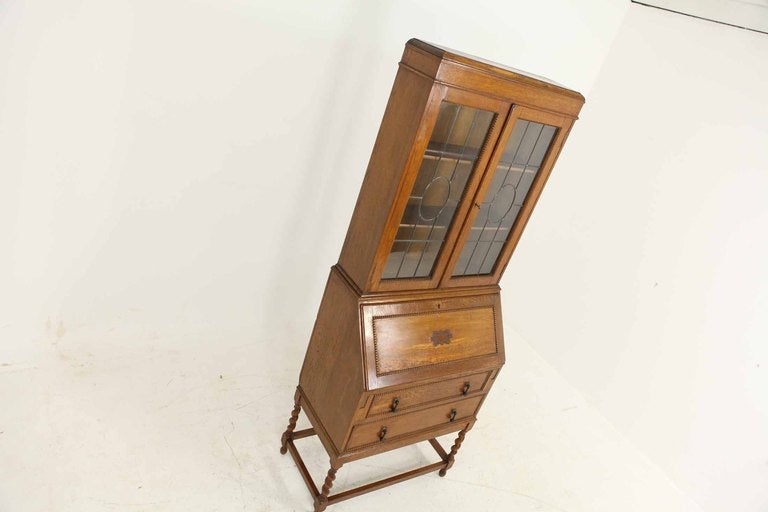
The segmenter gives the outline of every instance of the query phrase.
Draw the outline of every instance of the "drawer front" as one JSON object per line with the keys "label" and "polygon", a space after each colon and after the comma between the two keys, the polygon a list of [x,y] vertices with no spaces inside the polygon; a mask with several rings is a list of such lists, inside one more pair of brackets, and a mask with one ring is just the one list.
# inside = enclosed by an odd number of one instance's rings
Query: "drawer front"
{"label": "drawer front", "polygon": [[482,390],[490,372],[486,372],[468,376],[455,378],[441,382],[416,386],[375,396],[368,412],[368,416],[383,414],[393,414],[429,402],[451,398],[459,399],[467,394],[473,394]]}
{"label": "drawer front", "polygon": [[376,371],[379,376],[411,369],[496,353],[497,347],[495,319],[493,306],[485,305],[462,309],[443,311],[430,311],[390,316],[374,317],[372,323],[376,360]]}
{"label": "drawer front", "polygon": [[384,442],[412,432],[416,432],[433,427],[449,425],[452,421],[457,422],[474,416],[483,397],[482,395],[415,412],[379,419],[381,420],[358,425],[353,428],[347,447],[349,449]]}

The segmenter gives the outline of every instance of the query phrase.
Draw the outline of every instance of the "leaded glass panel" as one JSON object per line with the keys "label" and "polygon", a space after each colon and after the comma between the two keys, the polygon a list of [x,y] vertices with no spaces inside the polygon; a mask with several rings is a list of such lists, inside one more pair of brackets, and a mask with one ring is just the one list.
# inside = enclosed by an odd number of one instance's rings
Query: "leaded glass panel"
{"label": "leaded glass panel", "polygon": [[492,273],[499,255],[511,232],[512,228],[558,128],[549,125],[518,119],[511,133],[484,198],[453,271],[452,276],[487,275]]}
{"label": "leaded glass panel", "polygon": [[383,279],[422,278],[430,277],[456,212],[494,120],[495,113],[454,103],[442,101],[438,117],[400,223],[382,275]]}

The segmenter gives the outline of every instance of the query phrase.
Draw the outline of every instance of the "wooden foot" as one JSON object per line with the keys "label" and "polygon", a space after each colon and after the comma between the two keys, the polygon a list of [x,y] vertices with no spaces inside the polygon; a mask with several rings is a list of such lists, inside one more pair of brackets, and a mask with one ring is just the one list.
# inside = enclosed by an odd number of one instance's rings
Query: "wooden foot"
{"label": "wooden foot", "polygon": [[450,469],[454,463],[456,455],[466,435],[467,429],[464,429],[459,432],[458,436],[451,449],[448,455],[445,467],[442,468],[439,472],[439,476],[444,477],[446,474],[448,469]]}
{"label": "wooden foot", "polygon": [[280,453],[283,454],[287,453],[289,439],[292,439],[293,432],[295,428],[301,408],[300,399],[300,395],[298,388],[294,398],[295,404],[289,420],[288,426],[286,430],[282,435],[281,440],[281,446]]}
{"label": "wooden foot", "polygon": [[336,464],[332,459],[331,463],[331,467],[328,472],[321,490],[321,493],[316,497],[315,504],[315,512],[321,512],[325,510],[328,504],[328,499],[337,471],[341,466]]}

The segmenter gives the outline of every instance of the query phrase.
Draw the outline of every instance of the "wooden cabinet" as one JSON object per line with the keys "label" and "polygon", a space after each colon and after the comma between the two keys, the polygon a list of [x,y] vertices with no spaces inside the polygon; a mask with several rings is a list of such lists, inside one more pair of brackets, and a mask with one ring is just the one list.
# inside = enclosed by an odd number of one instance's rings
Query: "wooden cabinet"
{"label": "wooden cabinet", "polygon": [[[505,358],[498,283],[584,100],[582,96],[550,81],[414,39],[407,43],[340,256],[329,277],[302,368],[289,425],[282,438],[281,452],[290,450],[315,500],[315,509],[437,469],[442,477],[449,469]],[[344,463],[421,441],[429,441],[440,458],[438,462],[376,483],[329,496],[336,472]],[[329,454],[331,468],[320,491],[315,486],[296,449],[294,440],[316,434]],[[434,437],[458,431],[457,440],[447,453]],[[313,428],[295,432],[296,419],[303,409]]]}

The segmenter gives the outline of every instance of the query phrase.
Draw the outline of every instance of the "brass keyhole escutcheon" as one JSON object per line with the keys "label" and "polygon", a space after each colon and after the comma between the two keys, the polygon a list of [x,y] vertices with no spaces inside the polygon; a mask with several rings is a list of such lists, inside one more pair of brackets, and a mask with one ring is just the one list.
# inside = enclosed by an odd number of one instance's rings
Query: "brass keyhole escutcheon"
{"label": "brass keyhole escutcheon", "polygon": [[391,412],[396,412],[397,409],[400,403],[400,401],[399,397],[395,397],[390,408],[391,410]]}

